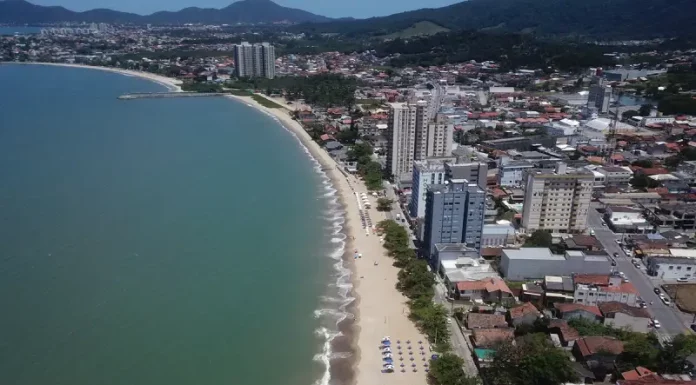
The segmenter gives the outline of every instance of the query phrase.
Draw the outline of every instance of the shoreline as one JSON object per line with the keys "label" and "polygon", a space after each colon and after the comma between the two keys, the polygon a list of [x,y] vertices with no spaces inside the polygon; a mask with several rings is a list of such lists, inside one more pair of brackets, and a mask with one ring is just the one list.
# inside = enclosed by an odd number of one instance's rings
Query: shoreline
{"label": "shoreline", "polygon": [[167,88],[169,92],[183,92],[181,85],[183,82],[177,79],[167,77],[148,72],[123,69],[117,68],[97,66],[93,66],[81,64],[61,63],[39,62],[0,62],[0,64],[19,65],[34,65],[51,66],[73,68],[89,69],[115,73],[127,76],[132,76],[151,81],[161,85]]}
{"label": "shoreline", "polygon": [[[286,129],[295,135],[299,142],[322,167],[338,195],[338,201],[345,211],[345,221],[342,232],[346,235],[343,258],[343,266],[352,272],[350,279],[352,286],[350,293],[354,300],[346,306],[346,311],[355,315],[352,319],[348,317],[337,324],[343,335],[334,339],[333,345],[340,350],[346,344],[352,353],[350,359],[332,362],[329,368],[333,381],[345,382],[350,385],[380,383],[384,385],[427,385],[426,367],[429,342],[408,317],[407,298],[396,289],[398,268],[394,267],[392,259],[387,256],[381,240],[373,231],[361,227],[361,216],[370,219],[373,226],[382,220],[387,219],[386,214],[376,210],[376,203],[361,180],[340,170],[336,162],[304,129],[292,116],[285,100],[258,95],[284,106],[280,108],[269,108],[261,105],[249,96],[225,95],[272,117]],[[391,336],[392,341],[411,341],[403,357],[394,352],[394,373],[382,373],[384,363],[380,343],[383,336]],[[362,193],[368,194],[374,208],[365,209],[360,202]],[[353,249],[364,255],[359,260],[353,257]]]}
{"label": "shoreline", "polygon": [[[324,173],[337,193],[337,202],[345,214],[345,221],[341,232],[346,236],[344,250],[340,260],[345,268],[349,269],[351,273],[349,281],[353,285],[348,294],[353,300],[344,308],[349,316],[337,323],[338,331],[342,334],[332,340],[332,354],[337,354],[334,348],[347,348],[350,357],[338,363],[332,363],[327,369],[331,377],[331,381],[339,380],[345,385],[355,385],[357,381],[357,373],[361,355],[357,341],[360,333],[359,318],[359,311],[360,297],[357,291],[358,282],[355,278],[357,274],[351,251],[356,248],[356,242],[352,239],[355,235],[354,224],[355,220],[350,213],[345,189],[341,185],[342,173],[338,171],[336,162],[315,142],[311,138],[301,125],[291,117],[289,109],[285,107],[281,108],[269,108],[260,104],[250,96],[242,96],[229,94],[224,97],[240,102],[263,113],[276,118],[278,123],[295,136],[302,146],[308,151],[310,156],[320,165]],[[320,378],[316,384],[323,385]],[[337,353],[346,353],[342,349]],[[330,362],[336,360],[329,357]]]}

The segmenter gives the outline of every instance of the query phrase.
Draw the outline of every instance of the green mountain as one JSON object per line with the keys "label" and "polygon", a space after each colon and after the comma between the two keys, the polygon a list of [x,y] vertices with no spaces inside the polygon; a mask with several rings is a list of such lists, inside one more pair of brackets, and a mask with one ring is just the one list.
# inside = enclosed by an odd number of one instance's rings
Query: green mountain
{"label": "green mountain", "polygon": [[243,0],[235,2],[224,8],[220,9],[191,7],[174,12],[158,12],[145,16],[106,9],[96,9],[83,12],[75,12],[59,6],[42,6],[33,4],[23,0],[6,0],[0,2],[0,23],[34,24],[41,23],[76,22],[138,23],[169,24],[196,23],[221,24],[246,23],[263,23],[286,22],[295,23],[327,21],[331,19],[298,9],[283,7],[269,0]]}
{"label": "green mountain", "polygon": [[323,33],[343,33],[355,36],[380,36],[404,30],[419,22],[428,21],[449,29],[484,30],[492,30],[508,32],[532,32],[538,35],[573,35],[608,38],[644,38],[688,35],[696,33],[696,24],[691,20],[696,13],[696,1],[692,0],[470,0],[440,8],[422,9],[381,17],[351,21],[335,21],[324,23],[296,26],[293,30]]}

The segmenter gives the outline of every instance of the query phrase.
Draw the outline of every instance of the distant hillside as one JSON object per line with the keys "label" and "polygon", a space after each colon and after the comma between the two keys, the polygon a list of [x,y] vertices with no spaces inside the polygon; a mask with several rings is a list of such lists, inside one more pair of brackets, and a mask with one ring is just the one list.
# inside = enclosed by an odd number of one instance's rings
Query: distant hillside
{"label": "distant hillside", "polygon": [[295,23],[328,21],[332,19],[298,9],[283,7],[270,0],[241,0],[221,9],[203,8],[192,7],[173,12],[164,11],[145,16],[106,9],[98,9],[82,12],[75,12],[62,7],[36,5],[23,0],[6,0],[0,2],[0,23],[19,23],[24,24],[70,22],[142,23],[165,24],[200,23],[216,24],[289,22]]}
{"label": "distant hillside", "polygon": [[510,32],[533,32],[540,35],[574,35],[613,38],[633,38],[666,37],[696,34],[696,24],[691,20],[696,13],[696,1],[692,0],[491,0],[470,0],[445,7],[432,9],[421,9],[382,17],[350,21],[335,21],[324,23],[296,26],[294,30],[341,33],[352,35],[380,36],[403,30],[418,22],[430,21],[446,28],[476,30],[491,29]]}
{"label": "distant hillside", "polygon": [[383,36],[381,38],[388,39],[405,38],[409,38],[417,36],[426,36],[433,35],[438,33],[451,31],[449,29],[440,26],[432,22],[428,21],[422,21],[414,24],[406,29]]}

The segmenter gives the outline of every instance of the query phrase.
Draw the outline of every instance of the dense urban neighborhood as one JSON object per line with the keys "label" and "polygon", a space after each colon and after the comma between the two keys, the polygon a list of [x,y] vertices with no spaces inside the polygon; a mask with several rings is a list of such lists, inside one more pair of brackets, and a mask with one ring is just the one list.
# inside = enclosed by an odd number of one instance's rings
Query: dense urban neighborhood
{"label": "dense urban neighborhood", "polygon": [[378,235],[387,255],[399,270],[397,288],[408,300],[409,317],[441,356],[431,364],[427,377],[433,385],[608,383],[623,385],[654,384],[696,384],[696,209],[696,45],[673,38],[576,42],[566,45],[539,40],[525,41],[536,54],[503,51],[528,38],[509,32],[481,39],[481,32],[470,32],[455,43],[446,27],[439,31],[422,23],[407,33],[358,42],[349,31],[340,37],[324,32],[303,32],[297,22],[282,26],[197,24],[186,25],[71,23],[43,25],[38,33],[0,35],[0,66],[39,62],[104,67],[156,74],[176,80],[181,87],[171,93],[248,96],[267,108],[285,111],[327,152],[344,175],[360,178],[387,219],[362,226]]}

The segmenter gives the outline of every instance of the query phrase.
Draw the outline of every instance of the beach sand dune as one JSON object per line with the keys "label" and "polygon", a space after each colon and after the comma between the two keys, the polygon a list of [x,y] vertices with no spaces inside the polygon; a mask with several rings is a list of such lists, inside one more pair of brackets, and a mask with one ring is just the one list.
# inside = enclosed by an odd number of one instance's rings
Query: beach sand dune
{"label": "beach sand dune", "polygon": [[[347,250],[353,265],[354,293],[357,299],[354,348],[358,356],[356,361],[354,382],[358,384],[405,385],[426,385],[425,366],[431,354],[427,339],[408,318],[407,299],[396,288],[398,268],[392,266],[392,260],[387,256],[378,235],[362,227],[360,216],[360,207],[371,219],[373,225],[386,218],[385,214],[377,211],[374,197],[369,197],[373,208],[365,209],[360,203],[360,194],[368,192],[361,180],[338,170],[336,163],[309,135],[298,122],[292,119],[287,109],[267,108],[257,103],[250,97],[230,96],[276,117],[287,128],[294,132],[315,158],[321,163],[340,195],[347,213],[347,232],[352,249]],[[395,373],[383,373],[383,351],[380,346],[381,340],[384,336],[389,336],[392,342],[391,353],[395,369]],[[352,259],[355,250],[362,254],[362,258]],[[285,106],[287,102],[281,99],[269,99]]]}

